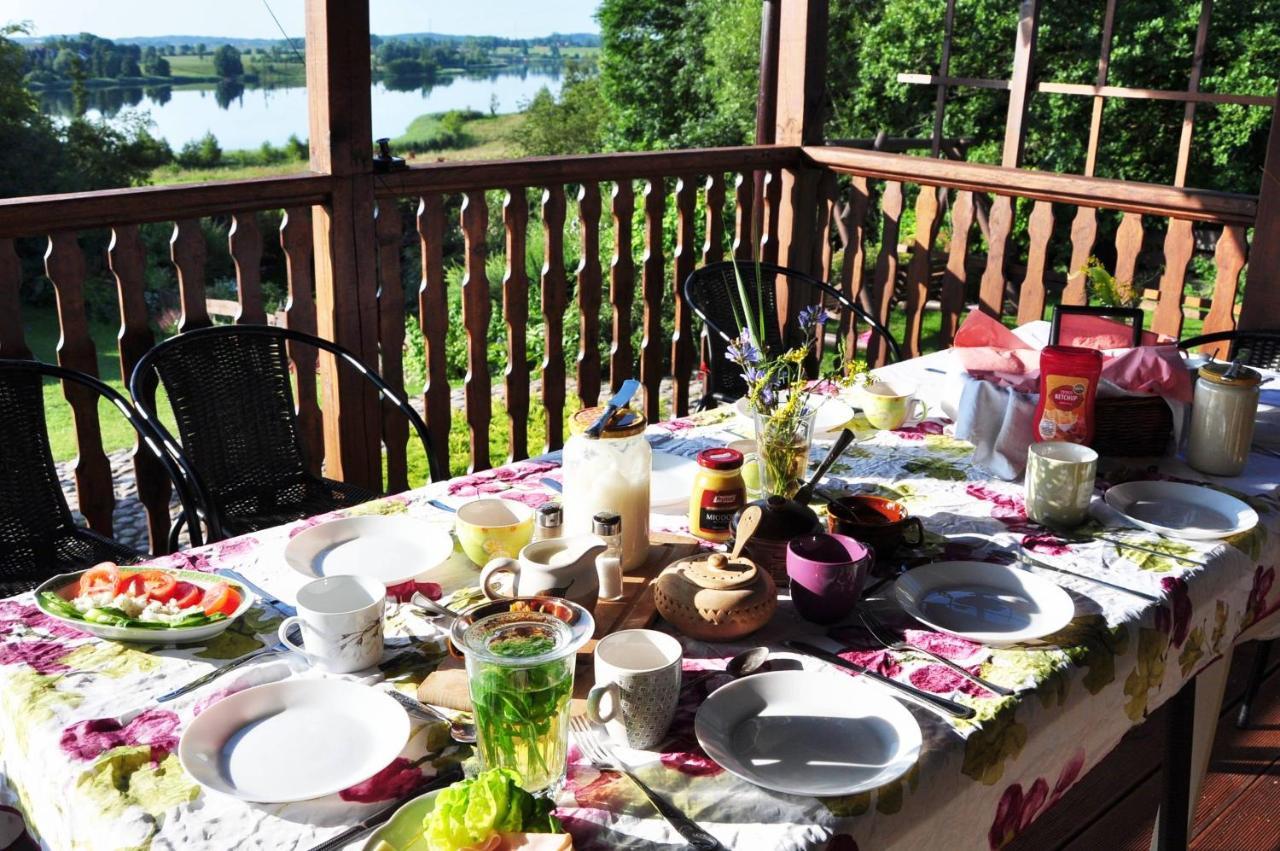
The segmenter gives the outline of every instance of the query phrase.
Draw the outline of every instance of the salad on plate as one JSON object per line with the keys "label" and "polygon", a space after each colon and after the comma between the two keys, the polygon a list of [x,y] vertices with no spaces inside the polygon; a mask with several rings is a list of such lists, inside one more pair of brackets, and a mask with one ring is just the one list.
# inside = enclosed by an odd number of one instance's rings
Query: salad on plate
{"label": "salad on plate", "polygon": [[241,587],[212,576],[190,572],[143,568],[135,569],[125,568],[106,562],[95,566],[53,588],[49,587],[54,579],[37,590],[37,603],[45,612],[66,621],[80,624],[131,630],[180,630],[214,625],[235,617],[242,611],[247,595]]}

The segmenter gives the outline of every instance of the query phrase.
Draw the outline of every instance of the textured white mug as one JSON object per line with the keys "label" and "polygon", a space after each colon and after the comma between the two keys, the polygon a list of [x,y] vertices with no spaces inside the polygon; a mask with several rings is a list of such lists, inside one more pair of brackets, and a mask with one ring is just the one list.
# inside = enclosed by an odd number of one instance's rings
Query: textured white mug
{"label": "textured white mug", "polygon": [[1065,529],[1080,525],[1086,518],[1095,482],[1098,456],[1097,452],[1089,447],[1064,441],[1049,441],[1031,444],[1028,451],[1025,479],[1025,502],[1028,517],[1033,521],[1052,528]]}
{"label": "textured white mug", "polygon": [[663,741],[673,719],[679,695],[681,679],[682,646],[673,636],[653,630],[633,629],[610,634],[597,644],[594,655],[595,682],[587,697],[587,715],[594,722],[603,725],[612,739],[633,749],[651,749]]}
{"label": "textured white mug", "polygon": [[[380,662],[383,650],[383,626],[386,592],[384,584],[367,577],[339,575],[314,580],[303,586],[297,593],[297,616],[286,618],[278,629],[279,640],[288,648],[305,656],[311,664],[322,670],[334,673],[348,673],[372,667]],[[294,644],[288,634],[294,624],[301,624],[303,645]]]}

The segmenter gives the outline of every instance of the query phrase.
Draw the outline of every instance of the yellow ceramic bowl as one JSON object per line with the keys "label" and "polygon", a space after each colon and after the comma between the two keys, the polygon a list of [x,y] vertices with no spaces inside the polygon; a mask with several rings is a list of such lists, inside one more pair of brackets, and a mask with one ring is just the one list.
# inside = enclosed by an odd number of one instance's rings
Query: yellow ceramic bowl
{"label": "yellow ceramic bowl", "polygon": [[516,558],[522,548],[531,541],[534,527],[534,510],[519,502],[497,498],[482,498],[465,504],[457,510],[455,531],[465,553],[477,566],[483,566],[491,559],[499,557]]}

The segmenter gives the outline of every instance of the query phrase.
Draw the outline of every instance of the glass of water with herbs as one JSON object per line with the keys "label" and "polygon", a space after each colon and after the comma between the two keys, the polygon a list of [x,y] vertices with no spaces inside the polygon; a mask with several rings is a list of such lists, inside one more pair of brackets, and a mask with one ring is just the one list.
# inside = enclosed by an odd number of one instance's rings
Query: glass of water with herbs
{"label": "glass of water with herbs", "polygon": [[477,734],[477,746],[484,769],[511,768],[521,777],[521,785],[528,791],[556,790],[565,775],[570,700],[572,696],[576,653],[595,631],[591,614],[576,604],[556,598],[515,598],[498,604],[484,604],[456,621],[452,629],[452,642],[465,656]]}

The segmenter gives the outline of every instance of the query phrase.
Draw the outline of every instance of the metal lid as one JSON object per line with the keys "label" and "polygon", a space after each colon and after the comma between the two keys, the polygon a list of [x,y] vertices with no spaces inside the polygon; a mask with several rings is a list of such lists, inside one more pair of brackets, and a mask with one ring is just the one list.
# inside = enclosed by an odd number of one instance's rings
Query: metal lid
{"label": "metal lid", "polygon": [[604,536],[611,536],[620,534],[622,521],[619,514],[612,512],[601,512],[593,515],[593,534]]}
{"label": "metal lid", "polygon": [[535,514],[535,522],[538,527],[545,528],[556,528],[561,526],[563,522],[563,509],[559,502],[549,502],[537,507]]}
{"label": "metal lid", "polygon": [[1239,387],[1251,387],[1258,386],[1262,379],[1260,374],[1257,370],[1243,366],[1236,366],[1232,373],[1233,364],[1224,362],[1211,362],[1199,368],[1199,377],[1207,381],[1221,385]]}
{"label": "metal lid", "polygon": [[714,470],[726,471],[738,469],[743,465],[743,456],[740,451],[727,447],[713,447],[698,452],[696,458],[698,464],[703,467]]}
{"label": "metal lid", "polygon": [[[647,420],[643,414],[624,408],[619,410],[605,427],[599,438],[608,439],[631,437],[642,434],[647,425]],[[605,411],[605,406],[597,406],[580,410],[570,420],[570,433],[574,435],[583,435]]]}

